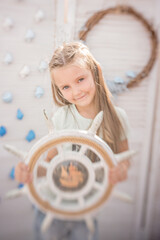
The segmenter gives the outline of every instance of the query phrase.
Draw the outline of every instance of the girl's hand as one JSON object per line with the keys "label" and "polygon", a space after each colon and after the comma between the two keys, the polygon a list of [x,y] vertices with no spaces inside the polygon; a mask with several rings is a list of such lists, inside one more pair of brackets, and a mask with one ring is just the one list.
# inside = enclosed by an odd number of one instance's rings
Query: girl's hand
{"label": "girl's hand", "polygon": [[29,167],[24,163],[23,162],[19,162],[16,167],[15,170],[15,179],[19,182],[24,183],[22,184],[30,183],[32,180],[32,175],[29,171]]}
{"label": "girl's hand", "polygon": [[111,185],[115,185],[118,181],[119,182],[126,180],[128,177],[128,169],[130,164],[129,160],[125,160],[119,163],[118,164],[118,165],[109,170],[109,181]]}

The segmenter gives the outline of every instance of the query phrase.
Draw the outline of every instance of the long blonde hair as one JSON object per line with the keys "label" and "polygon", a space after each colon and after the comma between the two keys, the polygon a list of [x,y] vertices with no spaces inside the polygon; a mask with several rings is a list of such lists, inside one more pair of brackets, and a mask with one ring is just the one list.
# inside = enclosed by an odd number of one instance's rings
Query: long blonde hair
{"label": "long blonde hair", "polygon": [[[79,42],[73,42],[69,43],[65,43],[55,51],[53,56],[49,64],[50,72],[54,69],[62,67],[68,64],[76,63],[77,62],[91,71],[95,84],[96,88],[96,92],[95,97],[96,101],[96,108],[98,111],[103,111],[104,115],[103,120],[101,125],[101,129],[103,134],[103,140],[107,142],[107,143],[115,153],[118,152],[118,146],[121,140],[121,137],[124,132],[120,121],[118,117],[114,107],[110,99],[111,95],[105,83],[104,78],[102,74],[101,68],[99,64],[92,55],[87,47],[83,44]],[[70,104],[63,96],[58,88],[55,84],[52,78],[52,86],[53,98],[55,102],[59,106],[68,105]]]}

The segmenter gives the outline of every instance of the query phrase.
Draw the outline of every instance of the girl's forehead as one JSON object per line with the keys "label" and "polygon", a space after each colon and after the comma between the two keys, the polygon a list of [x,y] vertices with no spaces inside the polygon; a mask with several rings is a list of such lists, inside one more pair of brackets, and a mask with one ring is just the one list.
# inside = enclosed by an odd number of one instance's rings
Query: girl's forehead
{"label": "girl's forehead", "polygon": [[51,75],[56,82],[56,78],[58,80],[64,79],[64,75],[66,79],[67,78],[75,78],[79,75],[82,75],[87,73],[91,71],[85,66],[78,65],[74,63],[72,64],[68,64],[65,66],[56,68],[52,70],[51,71]]}

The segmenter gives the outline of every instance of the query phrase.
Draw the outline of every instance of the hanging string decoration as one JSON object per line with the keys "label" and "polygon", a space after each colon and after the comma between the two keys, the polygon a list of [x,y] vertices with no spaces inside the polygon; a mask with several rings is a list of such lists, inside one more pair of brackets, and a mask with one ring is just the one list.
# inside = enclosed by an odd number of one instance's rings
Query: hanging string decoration
{"label": "hanging string decoration", "polygon": [[122,85],[124,89],[125,87],[128,88],[132,87],[136,85],[140,82],[146,77],[148,76],[155,62],[156,56],[157,56],[158,42],[157,34],[150,23],[146,20],[144,16],[131,7],[129,6],[122,5],[120,6],[112,7],[105,10],[99,11],[95,13],[90,17],[82,28],[79,33],[79,40],[84,41],[86,41],[87,35],[89,31],[91,31],[94,26],[105,16],[111,14],[127,14],[132,16],[140,22],[148,32],[150,37],[151,43],[151,53],[148,61],[141,71],[139,73],[135,74],[129,74],[130,76],[128,81],[124,83],[118,83],[113,82],[115,86],[116,85]]}

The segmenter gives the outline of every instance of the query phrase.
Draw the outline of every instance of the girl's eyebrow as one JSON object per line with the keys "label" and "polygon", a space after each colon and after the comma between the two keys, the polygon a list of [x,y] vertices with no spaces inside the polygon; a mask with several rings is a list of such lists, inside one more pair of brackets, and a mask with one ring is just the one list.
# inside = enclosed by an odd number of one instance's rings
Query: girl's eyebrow
{"label": "girl's eyebrow", "polygon": [[81,78],[86,76],[86,74],[83,74],[79,75],[79,76],[74,79],[77,80]]}

